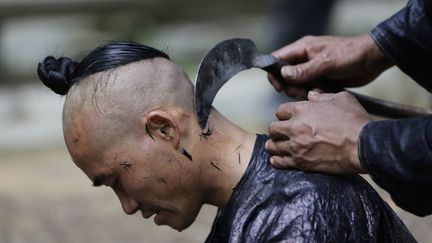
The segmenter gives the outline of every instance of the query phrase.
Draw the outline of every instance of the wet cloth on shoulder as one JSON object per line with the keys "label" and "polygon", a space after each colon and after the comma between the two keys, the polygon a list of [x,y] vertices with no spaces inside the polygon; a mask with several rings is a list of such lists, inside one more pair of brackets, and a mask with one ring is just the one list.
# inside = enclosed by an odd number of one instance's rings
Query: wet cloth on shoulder
{"label": "wet cloth on shoulder", "polygon": [[305,172],[294,170],[276,170],[269,164],[269,155],[263,146],[268,137],[264,135],[258,135],[251,160],[245,173],[240,181],[234,189],[231,198],[224,208],[219,209],[211,231],[206,242],[366,242],[415,242],[413,237],[399,218],[392,210],[367,183],[359,176],[344,177]]}

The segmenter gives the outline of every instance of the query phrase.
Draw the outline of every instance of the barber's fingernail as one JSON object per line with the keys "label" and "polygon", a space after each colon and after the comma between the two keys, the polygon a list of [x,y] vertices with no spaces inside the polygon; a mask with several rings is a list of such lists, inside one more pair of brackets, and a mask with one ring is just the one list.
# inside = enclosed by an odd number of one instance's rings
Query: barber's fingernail
{"label": "barber's fingernail", "polygon": [[282,70],[281,70],[284,77],[292,77],[294,74],[291,68],[287,66],[282,67]]}
{"label": "barber's fingernail", "polygon": [[265,143],[265,148],[268,149],[268,144],[270,140],[267,140]]}
{"label": "barber's fingernail", "polygon": [[278,81],[274,80],[271,82],[276,91],[279,92],[283,89],[282,88]]}
{"label": "barber's fingernail", "polygon": [[309,95],[317,95],[320,94],[316,91],[309,91]]}
{"label": "barber's fingernail", "polygon": [[270,163],[273,164],[274,164],[274,157],[271,157],[270,159]]}

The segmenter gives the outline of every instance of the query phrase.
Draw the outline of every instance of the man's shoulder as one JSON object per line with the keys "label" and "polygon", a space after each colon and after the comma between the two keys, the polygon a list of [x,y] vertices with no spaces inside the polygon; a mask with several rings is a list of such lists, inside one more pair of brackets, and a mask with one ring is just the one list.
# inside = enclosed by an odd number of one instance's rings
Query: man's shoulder
{"label": "man's shoulder", "polygon": [[[309,240],[316,242],[320,242],[330,236],[336,239],[342,239],[344,234],[355,236],[354,231],[367,232],[366,223],[361,226],[357,224],[355,230],[351,225],[350,217],[365,217],[363,208],[358,199],[367,194],[356,188],[363,187],[365,182],[357,176],[351,177],[343,177],[289,170],[272,173],[272,176],[264,177],[248,190],[242,195],[248,195],[243,197],[235,207],[233,221],[240,220],[233,224],[236,232],[242,232],[242,236],[246,241],[254,239],[261,241],[275,240],[282,241],[289,239],[295,241]],[[344,229],[344,232],[337,232],[336,229]],[[369,198],[365,198],[365,203],[369,204]],[[237,229],[234,225],[242,225]]]}
{"label": "man's shoulder", "polygon": [[375,192],[372,188],[361,176],[355,175],[343,176],[331,175],[293,170],[289,171],[276,171],[271,179],[273,182],[273,189],[278,189],[273,192],[291,195],[291,194],[304,195],[313,195],[326,198],[335,194],[339,196],[344,195],[356,195],[364,193],[370,194]]}
{"label": "man's shoulder", "polygon": [[327,196],[333,192],[346,195],[350,194],[369,193],[375,194],[374,190],[360,175],[339,176],[320,173],[307,172],[299,170],[283,170],[275,169],[268,161],[270,156],[264,147],[264,142],[268,136],[260,135],[257,139],[256,153],[254,159],[254,166],[248,171],[248,175],[244,182],[244,187],[248,187],[248,191],[260,191],[265,194],[271,193],[275,195],[287,195],[292,196],[292,194],[301,195],[308,195],[315,194],[323,197]]}
{"label": "man's shoulder", "polygon": [[[288,240],[297,241],[309,240],[315,242],[339,242],[344,239],[353,242],[366,242],[375,237],[386,239],[399,239],[393,237],[393,232],[403,232],[402,236],[411,239],[409,233],[397,217],[365,180],[359,176],[336,176],[292,170],[275,170],[268,164],[260,164],[255,168],[253,173],[236,190],[228,205],[219,211],[210,239],[218,239],[212,242],[228,241],[247,242],[282,241]],[[391,240],[383,240],[387,242],[394,242]]]}
{"label": "man's shoulder", "polygon": [[[313,214],[318,210],[322,213],[329,209],[329,215],[333,215],[335,207],[344,211],[349,209],[356,212],[362,212],[364,206],[372,206],[371,210],[376,211],[385,204],[373,188],[359,175],[339,176],[307,172],[296,170],[278,170],[271,167],[271,165],[266,165],[261,167],[257,173],[252,177],[244,188],[240,191],[238,196],[242,198],[241,205],[248,210],[255,208],[262,214],[279,211],[290,211],[291,213],[286,213],[284,217],[290,214],[294,215],[305,214]],[[325,205],[333,205],[333,208],[329,208]]]}

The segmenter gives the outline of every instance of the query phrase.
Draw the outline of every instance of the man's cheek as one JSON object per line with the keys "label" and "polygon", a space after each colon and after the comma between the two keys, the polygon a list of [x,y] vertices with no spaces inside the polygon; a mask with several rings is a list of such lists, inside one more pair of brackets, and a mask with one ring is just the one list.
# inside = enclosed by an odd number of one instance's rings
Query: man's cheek
{"label": "man's cheek", "polygon": [[179,185],[177,180],[170,179],[168,178],[161,177],[157,179],[157,181],[159,188],[164,189],[169,192],[172,193],[176,191],[178,186]]}

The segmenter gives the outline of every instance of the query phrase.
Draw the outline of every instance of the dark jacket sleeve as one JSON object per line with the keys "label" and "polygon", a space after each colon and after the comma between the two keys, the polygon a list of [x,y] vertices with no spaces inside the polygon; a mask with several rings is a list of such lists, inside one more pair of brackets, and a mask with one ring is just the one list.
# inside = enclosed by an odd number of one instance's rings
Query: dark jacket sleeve
{"label": "dark jacket sleeve", "polygon": [[432,194],[429,192],[432,187],[432,115],[422,117],[396,120],[376,121],[368,123],[362,130],[359,140],[359,155],[361,163],[377,184],[389,192],[397,205],[406,210],[419,216],[424,216],[432,213]]}
{"label": "dark jacket sleeve", "polygon": [[370,34],[383,53],[388,57],[404,72],[429,91],[432,91],[432,13],[432,0],[410,0],[405,8],[404,8],[390,18],[380,24],[372,30]]}
{"label": "dark jacket sleeve", "polygon": [[[432,116],[418,118],[372,122],[365,126],[360,136],[360,159],[364,167],[378,184],[389,192],[394,200],[401,208],[420,216],[424,216],[432,213],[431,195],[429,191],[432,185],[432,135]],[[383,53],[388,57],[404,72],[429,91],[432,91],[432,0],[410,0],[406,7],[373,29],[370,34]]]}

